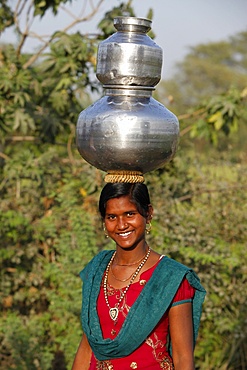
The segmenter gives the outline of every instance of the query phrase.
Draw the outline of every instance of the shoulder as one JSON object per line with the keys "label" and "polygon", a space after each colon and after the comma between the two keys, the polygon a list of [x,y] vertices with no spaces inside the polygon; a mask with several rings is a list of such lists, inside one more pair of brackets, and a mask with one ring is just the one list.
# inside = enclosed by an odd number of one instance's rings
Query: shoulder
{"label": "shoulder", "polygon": [[186,278],[191,286],[198,290],[205,291],[203,287],[201,286],[199,277],[198,276],[193,269],[173,259],[166,256],[165,256],[161,259],[160,263],[161,267],[160,267],[162,272],[162,270],[166,271],[170,278],[174,278],[177,277],[181,279]]}
{"label": "shoulder", "polygon": [[90,273],[96,270],[101,263],[106,260],[109,260],[111,257],[114,251],[108,250],[104,250],[100,252],[95,256],[92,259],[85,267],[83,270],[81,270],[79,274],[82,280],[83,280],[87,279]]}
{"label": "shoulder", "polygon": [[160,264],[164,267],[168,269],[171,269],[171,271],[176,272],[180,271],[185,273],[191,270],[190,268],[183,264],[169,257],[165,256],[160,260]]}

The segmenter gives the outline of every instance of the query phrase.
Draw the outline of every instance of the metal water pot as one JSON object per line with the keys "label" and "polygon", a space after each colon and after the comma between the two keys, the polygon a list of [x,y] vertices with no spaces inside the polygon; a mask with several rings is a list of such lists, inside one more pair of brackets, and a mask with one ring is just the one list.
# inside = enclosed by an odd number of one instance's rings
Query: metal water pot
{"label": "metal water pot", "polygon": [[101,42],[98,48],[96,76],[102,84],[113,85],[126,85],[149,86],[154,86],[160,81],[162,64],[162,49],[146,34],[151,28],[151,21],[147,19],[130,17],[119,17],[114,20],[114,25],[117,30],[117,32]]}
{"label": "metal water pot", "polygon": [[105,93],[106,95],[82,112],[79,116],[77,127],[77,143],[78,149],[82,157],[88,162],[94,166],[106,172],[115,170],[138,171],[144,174],[161,166],[170,160],[175,155],[178,140],[179,128],[177,117],[151,96],[151,91],[148,89],[138,89],[133,87],[128,89],[108,88]]}
{"label": "metal water pot", "polygon": [[[150,27],[151,21],[142,19],[129,17],[125,19],[121,17],[115,20],[115,25],[121,30],[99,45],[97,76],[104,85],[105,92],[103,97],[80,113],[77,124],[76,139],[79,152],[86,161],[97,168],[109,173],[122,172],[136,172],[144,174],[162,166],[173,158],[177,148],[179,133],[179,124],[176,116],[151,96],[154,86],[160,78],[161,68],[161,49],[154,43],[146,42],[147,35],[145,34]],[[125,35],[131,33],[131,37]]]}

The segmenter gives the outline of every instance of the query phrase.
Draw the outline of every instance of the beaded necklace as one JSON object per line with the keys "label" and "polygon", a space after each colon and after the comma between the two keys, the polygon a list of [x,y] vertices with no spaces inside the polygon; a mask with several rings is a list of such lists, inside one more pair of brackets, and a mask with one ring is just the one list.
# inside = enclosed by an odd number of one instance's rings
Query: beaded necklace
{"label": "beaded necklace", "polygon": [[110,260],[110,261],[107,266],[103,283],[103,288],[105,301],[109,309],[109,313],[110,317],[114,322],[117,320],[119,312],[119,306],[131,285],[148,259],[151,252],[151,250],[149,246],[145,257],[139,265],[136,270],[133,274],[131,279],[129,283],[121,294],[119,299],[115,307],[110,307],[110,306],[107,294],[107,284],[110,267],[116,254],[116,252],[115,251],[113,255]]}

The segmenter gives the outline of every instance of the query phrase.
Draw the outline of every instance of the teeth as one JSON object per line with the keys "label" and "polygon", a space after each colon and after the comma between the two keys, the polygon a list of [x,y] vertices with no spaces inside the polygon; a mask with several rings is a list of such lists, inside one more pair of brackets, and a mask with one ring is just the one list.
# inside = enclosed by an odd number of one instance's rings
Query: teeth
{"label": "teeth", "polygon": [[127,235],[131,234],[131,232],[127,232],[125,233],[121,233],[118,235],[123,236],[129,236]]}

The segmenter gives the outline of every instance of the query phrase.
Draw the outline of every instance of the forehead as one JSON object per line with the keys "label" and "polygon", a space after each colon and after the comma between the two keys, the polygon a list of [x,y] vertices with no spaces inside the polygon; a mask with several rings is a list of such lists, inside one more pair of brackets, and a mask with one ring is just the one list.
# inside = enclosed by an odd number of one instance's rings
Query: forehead
{"label": "forehead", "polygon": [[129,195],[125,196],[123,196],[111,199],[107,201],[106,206],[106,213],[120,213],[132,210],[137,210],[137,208],[135,204],[130,199]]}

